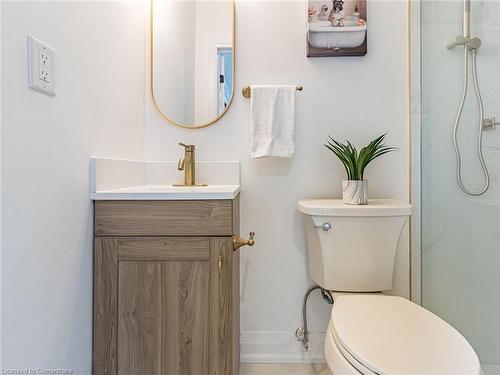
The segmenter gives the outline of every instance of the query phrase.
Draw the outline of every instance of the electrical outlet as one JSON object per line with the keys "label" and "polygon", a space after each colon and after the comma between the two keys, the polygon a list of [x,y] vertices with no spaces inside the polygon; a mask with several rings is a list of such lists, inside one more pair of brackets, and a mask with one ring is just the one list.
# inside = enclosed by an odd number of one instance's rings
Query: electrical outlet
{"label": "electrical outlet", "polygon": [[40,92],[51,95],[55,95],[55,50],[51,47],[29,35],[28,40],[28,75],[29,87]]}
{"label": "electrical outlet", "polygon": [[49,55],[46,50],[47,48],[43,46],[39,54],[39,66],[38,64],[39,70],[39,78],[46,82],[50,82],[50,59]]}
{"label": "electrical outlet", "polygon": [[39,78],[44,81],[46,82],[50,82],[49,73],[47,68],[41,68]]}

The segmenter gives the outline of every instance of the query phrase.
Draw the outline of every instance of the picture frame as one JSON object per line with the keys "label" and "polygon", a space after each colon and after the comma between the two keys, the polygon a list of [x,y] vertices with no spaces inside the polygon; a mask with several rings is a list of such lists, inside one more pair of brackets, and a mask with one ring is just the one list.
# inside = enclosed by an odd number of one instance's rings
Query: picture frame
{"label": "picture frame", "polygon": [[308,0],[307,19],[307,57],[362,56],[367,55],[367,30],[366,0]]}

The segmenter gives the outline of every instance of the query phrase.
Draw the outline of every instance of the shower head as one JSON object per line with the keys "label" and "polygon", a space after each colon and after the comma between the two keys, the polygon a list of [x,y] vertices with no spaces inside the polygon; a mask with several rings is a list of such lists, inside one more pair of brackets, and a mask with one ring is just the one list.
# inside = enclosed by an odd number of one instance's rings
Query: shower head
{"label": "shower head", "polygon": [[470,4],[471,6],[470,0],[464,0],[463,3],[463,37],[465,38],[470,37]]}
{"label": "shower head", "polygon": [[474,51],[478,49],[481,44],[480,38],[470,38],[470,18],[471,4],[471,0],[463,0],[463,4],[462,35],[457,37],[453,40],[447,44],[446,49],[452,49],[457,46],[462,45],[466,46],[469,51]]}

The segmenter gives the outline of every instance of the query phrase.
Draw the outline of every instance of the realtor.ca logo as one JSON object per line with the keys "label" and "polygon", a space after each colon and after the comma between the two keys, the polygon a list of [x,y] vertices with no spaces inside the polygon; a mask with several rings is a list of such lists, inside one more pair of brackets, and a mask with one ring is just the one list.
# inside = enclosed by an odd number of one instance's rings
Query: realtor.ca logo
{"label": "realtor.ca logo", "polygon": [[10,368],[1,368],[1,374],[10,375],[60,375],[73,374],[73,369],[51,368],[16,368],[18,369]]}

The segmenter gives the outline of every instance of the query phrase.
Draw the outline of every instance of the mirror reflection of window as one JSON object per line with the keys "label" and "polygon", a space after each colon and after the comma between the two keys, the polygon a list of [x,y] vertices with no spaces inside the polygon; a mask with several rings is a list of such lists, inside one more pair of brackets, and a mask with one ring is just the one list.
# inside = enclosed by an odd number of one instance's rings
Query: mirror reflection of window
{"label": "mirror reflection of window", "polygon": [[228,46],[219,46],[217,49],[217,72],[216,79],[218,80],[217,91],[217,104],[216,102],[217,110],[217,116],[224,112],[229,105],[231,101],[233,89],[233,78],[232,76],[233,72],[232,61],[233,63],[232,47]]}

